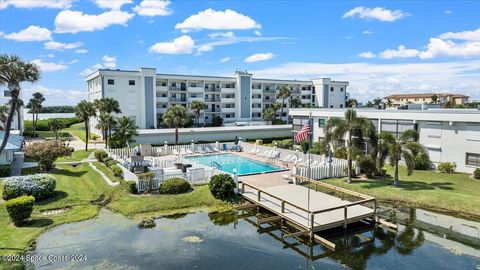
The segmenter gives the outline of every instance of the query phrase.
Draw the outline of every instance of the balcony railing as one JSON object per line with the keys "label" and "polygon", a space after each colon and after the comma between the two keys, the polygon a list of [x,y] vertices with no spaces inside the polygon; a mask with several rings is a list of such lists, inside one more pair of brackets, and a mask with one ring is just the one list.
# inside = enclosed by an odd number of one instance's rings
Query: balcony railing
{"label": "balcony railing", "polygon": [[170,86],[169,89],[171,91],[187,91],[187,88],[185,87],[178,87]]}
{"label": "balcony railing", "polygon": [[205,98],[205,102],[219,102],[222,100],[219,98]]}
{"label": "balcony railing", "polygon": [[186,102],[187,100],[187,98],[179,98],[171,97],[168,99],[172,102]]}

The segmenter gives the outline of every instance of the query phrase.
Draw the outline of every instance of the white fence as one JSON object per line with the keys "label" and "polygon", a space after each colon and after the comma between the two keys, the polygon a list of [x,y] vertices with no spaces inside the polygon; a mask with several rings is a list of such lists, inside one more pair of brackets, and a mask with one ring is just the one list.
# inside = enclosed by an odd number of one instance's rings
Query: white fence
{"label": "white fence", "polygon": [[[330,165],[322,165],[318,166],[310,167],[310,175],[307,167],[295,167],[293,174],[296,175],[303,176],[308,178],[317,180],[329,178],[333,178],[344,177],[348,175],[347,169],[349,165],[345,164],[334,164]],[[360,168],[354,164],[352,164],[353,170],[355,174],[360,173]]]}
{"label": "white fence", "polygon": [[[152,156],[162,156],[180,153],[196,152],[197,153],[215,149],[220,150],[224,150],[225,146],[228,150],[235,144],[232,142],[225,142],[221,143],[220,142],[216,143],[201,143],[203,144],[194,143],[182,145],[168,145],[152,147],[151,146]],[[141,151],[140,145],[136,147],[127,148],[111,149],[107,149],[107,152],[111,155],[121,158],[125,158],[134,156],[138,156]]]}
{"label": "white fence", "polygon": [[159,175],[156,175],[150,183],[148,181],[137,179],[137,188],[138,192],[143,192],[148,190],[148,184],[151,185],[149,190],[158,190],[161,183],[167,179],[176,178],[182,178],[187,180],[192,186],[196,185],[207,184],[212,176],[217,173],[215,169],[206,170],[205,168],[201,170],[194,170],[183,173],[184,172],[178,172],[167,173]]}

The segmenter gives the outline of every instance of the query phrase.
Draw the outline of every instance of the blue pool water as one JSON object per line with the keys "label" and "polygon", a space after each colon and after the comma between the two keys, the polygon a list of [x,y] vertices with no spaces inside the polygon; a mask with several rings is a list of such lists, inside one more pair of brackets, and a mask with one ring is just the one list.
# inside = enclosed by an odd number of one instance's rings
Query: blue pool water
{"label": "blue pool water", "polygon": [[[228,173],[232,173],[235,168],[238,174],[239,175],[244,175],[262,173],[280,171],[284,170],[284,169],[261,162],[246,158],[238,155],[232,154],[212,154],[214,155],[196,156],[187,157],[185,158],[199,163],[207,166],[216,167],[221,170]],[[220,166],[216,166],[211,163],[219,163]]]}

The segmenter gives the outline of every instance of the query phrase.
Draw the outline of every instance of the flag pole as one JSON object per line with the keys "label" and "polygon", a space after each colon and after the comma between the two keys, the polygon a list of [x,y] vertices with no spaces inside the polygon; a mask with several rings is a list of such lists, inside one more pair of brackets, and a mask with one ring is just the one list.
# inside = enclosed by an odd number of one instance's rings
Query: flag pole
{"label": "flag pole", "polygon": [[[311,186],[310,188],[311,172],[311,154],[309,150],[311,149],[312,139],[313,128],[312,119],[312,113],[310,109],[309,115],[308,126],[309,124],[308,143],[309,141],[308,150],[308,167],[307,172],[308,182],[307,201],[307,212],[308,210],[307,216],[308,224],[310,224],[310,192]],[[310,229],[313,230],[313,228]]]}

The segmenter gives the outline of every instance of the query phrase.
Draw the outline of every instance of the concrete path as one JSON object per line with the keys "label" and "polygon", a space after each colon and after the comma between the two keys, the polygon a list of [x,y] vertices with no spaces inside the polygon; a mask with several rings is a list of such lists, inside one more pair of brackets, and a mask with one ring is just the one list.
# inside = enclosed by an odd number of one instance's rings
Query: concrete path
{"label": "concrete path", "polygon": [[15,151],[13,160],[11,164],[11,172],[10,176],[20,176],[22,171],[23,164],[24,158],[24,152],[16,152]]}
{"label": "concrete path", "polygon": [[94,166],[92,162],[88,162],[89,166],[95,171],[102,176],[102,178],[106,181],[108,185],[112,186],[116,186],[119,185],[119,182],[113,182],[102,172]]}

